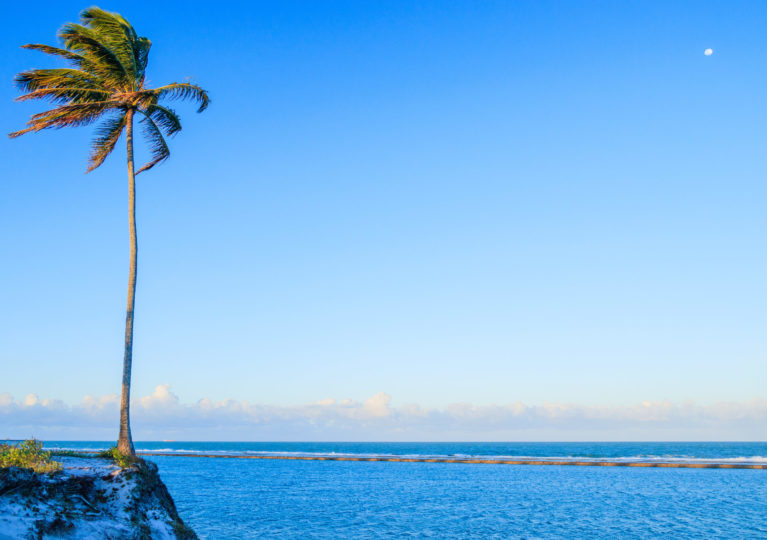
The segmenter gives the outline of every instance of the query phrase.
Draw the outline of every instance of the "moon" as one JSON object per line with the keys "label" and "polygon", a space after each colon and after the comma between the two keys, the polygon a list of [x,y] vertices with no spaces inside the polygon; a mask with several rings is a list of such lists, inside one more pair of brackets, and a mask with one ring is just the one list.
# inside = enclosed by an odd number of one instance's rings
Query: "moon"
{"label": "moon", "polygon": [[706,50],[705,48],[704,55],[707,56],[711,56],[713,53],[713,49],[709,48],[707,48]]}

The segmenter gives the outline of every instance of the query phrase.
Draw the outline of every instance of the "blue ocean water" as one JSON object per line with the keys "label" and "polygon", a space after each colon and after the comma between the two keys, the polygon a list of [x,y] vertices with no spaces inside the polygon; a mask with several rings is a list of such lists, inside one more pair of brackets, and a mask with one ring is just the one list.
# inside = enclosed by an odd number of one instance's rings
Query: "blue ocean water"
{"label": "blue ocean water", "polygon": [[[157,464],[183,518],[203,538],[390,538],[409,537],[460,538],[767,538],[767,470],[691,469],[421,463],[189,458],[184,453],[345,455],[557,457],[630,460],[705,460],[729,462],[764,462],[767,458],[767,443],[191,443],[140,443],[136,450],[173,451],[181,455],[148,457]],[[103,448],[107,443],[85,442],[48,442],[46,447]]]}

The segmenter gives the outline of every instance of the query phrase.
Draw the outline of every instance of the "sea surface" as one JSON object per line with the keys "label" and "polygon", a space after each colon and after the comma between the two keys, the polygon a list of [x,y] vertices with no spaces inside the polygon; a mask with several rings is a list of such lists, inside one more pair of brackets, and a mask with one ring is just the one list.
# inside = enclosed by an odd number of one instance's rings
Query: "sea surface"
{"label": "sea surface", "polygon": [[[290,538],[585,538],[767,538],[767,470],[554,466],[383,462],[305,461],[273,459],[215,459],[190,455],[402,457],[547,459],[589,461],[766,464],[767,443],[245,443],[137,442],[136,451],[172,453],[177,455],[147,457],[157,464],[185,522],[207,539],[283,537]],[[48,441],[45,448],[104,449],[109,443]]]}

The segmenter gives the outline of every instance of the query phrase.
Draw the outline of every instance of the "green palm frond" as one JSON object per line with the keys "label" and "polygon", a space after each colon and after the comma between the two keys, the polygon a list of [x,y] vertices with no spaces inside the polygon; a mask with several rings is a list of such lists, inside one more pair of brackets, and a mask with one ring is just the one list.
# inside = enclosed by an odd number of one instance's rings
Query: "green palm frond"
{"label": "green palm frond", "polygon": [[93,72],[98,74],[112,87],[116,89],[130,90],[131,74],[120,58],[107,44],[100,40],[97,34],[84,26],[72,23],[64,26],[58,34],[67,49],[75,51],[93,63]]}
{"label": "green palm frond", "polygon": [[66,105],[58,107],[54,109],[33,115],[27,123],[27,128],[10,134],[11,139],[29,132],[52,128],[75,127],[89,125],[100,117],[101,114],[109,110],[119,108],[119,104],[110,101]]}
{"label": "green palm frond", "polygon": [[36,90],[17,98],[16,101],[26,101],[32,99],[46,99],[53,103],[74,104],[78,104],[102,100],[109,97],[110,93],[107,91],[90,88],[66,87],[60,87],[58,88],[49,88]]}
{"label": "green palm frond", "polygon": [[86,172],[90,172],[100,166],[106,158],[113,150],[127,124],[127,115],[123,111],[118,117],[105,120],[103,124],[97,129],[95,138],[92,143],[92,149],[89,158],[90,165]]}
{"label": "green palm frond", "polygon": [[82,23],[107,36],[118,36],[123,35],[128,39],[132,41],[139,39],[132,25],[119,14],[112,12],[108,12],[97,7],[93,6],[82,11],[80,15]]}
{"label": "green palm frond", "polygon": [[199,86],[189,83],[174,83],[156,88],[150,91],[159,99],[163,98],[172,99],[190,99],[200,103],[197,112],[203,112],[208,106],[210,101],[207,92]]}
{"label": "green palm frond", "polygon": [[175,112],[171,109],[160,105],[155,104],[147,107],[145,111],[165,134],[167,136],[172,136],[181,130],[181,125],[180,120]]}
{"label": "green palm frond", "polygon": [[76,67],[81,70],[92,73],[98,72],[101,68],[97,63],[94,63],[93,59],[71,51],[69,50],[42,44],[28,44],[21,47],[25,49],[36,50],[51,55],[60,57],[71,62]]}
{"label": "green palm frond", "polygon": [[143,113],[144,117],[140,120],[144,127],[144,131],[149,144],[150,150],[152,157],[151,161],[141,167],[136,173],[137,174],[150,169],[159,163],[169,158],[170,151],[160,129],[149,114]]}
{"label": "green palm frond", "polygon": [[84,57],[78,54],[68,50],[42,44],[28,44],[20,46],[24,49],[37,50],[52,55],[58,56],[76,62],[80,62],[84,60]]}
{"label": "green palm frond", "polygon": [[66,68],[58,69],[45,69],[33,70],[22,72],[16,75],[15,80],[16,85],[21,91],[30,92],[42,89],[50,89],[66,87],[109,91],[105,86],[102,80],[93,74],[82,70]]}
{"label": "green palm frond", "polygon": [[143,71],[137,63],[134,46],[138,36],[133,28],[123,17],[118,14],[107,12],[96,7],[91,7],[81,12],[81,21],[85,25],[113,52],[132,79],[136,81],[139,77],[139,73]]}
{"label": "green palm frond", "polygon": [[137,68],[136,78],[143,84],[145,77],[145,73],[148,62],[148,57],[151,46],[151,42],[148,38],[140,37],[134,43],[134,55]]}

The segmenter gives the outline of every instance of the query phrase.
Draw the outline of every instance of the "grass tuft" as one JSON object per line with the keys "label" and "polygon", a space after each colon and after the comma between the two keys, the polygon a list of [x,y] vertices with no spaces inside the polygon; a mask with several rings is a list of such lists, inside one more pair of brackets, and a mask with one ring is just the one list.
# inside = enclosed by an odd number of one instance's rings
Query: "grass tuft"
{"label": "grass tuft", "polygon": [[53,473],[62,470],[62,464],[51,459],[51,452],[43,451],[43,443],[35,439],[32,439],[24,441],[17,445],[11,444],[0,444],[0,468],[15,467],[30,469],[37,473]]}
{"label": "grass tuft", "polygon": [[111,459],[119,466],[122,468],[127,468],[132,466],[141,460],[139,458],[124,454],[119,451],[115,445],[106,450],[99,452],[96,457]]}

